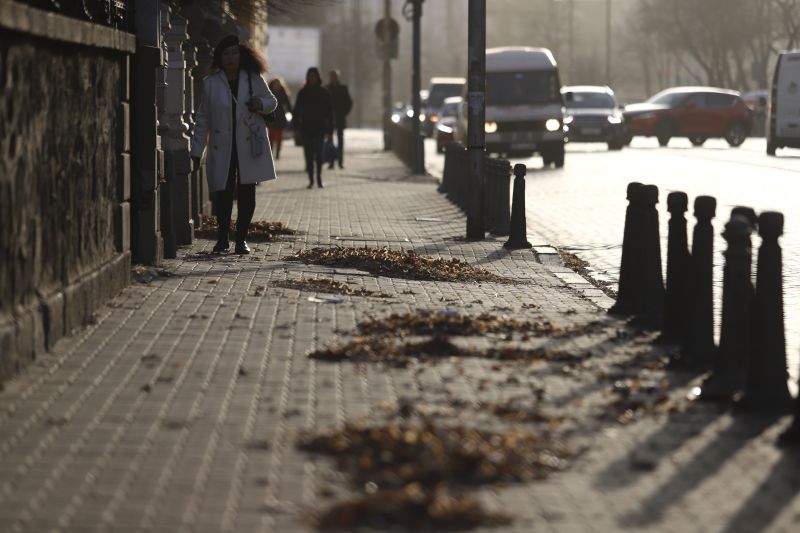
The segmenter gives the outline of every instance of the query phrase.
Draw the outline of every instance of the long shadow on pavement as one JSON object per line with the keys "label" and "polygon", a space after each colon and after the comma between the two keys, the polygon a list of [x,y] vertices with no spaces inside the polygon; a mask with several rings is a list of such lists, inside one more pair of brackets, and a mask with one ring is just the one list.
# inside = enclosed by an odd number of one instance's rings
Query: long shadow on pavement
{"label": "long shadow on pavement", "polygon": [[723,430],[688,462],[675,472],[667,482],[658,487],[638,506],[640,510],[632,512],[621,519],[620,525],[626,527],[643,527],[660,522],[664,514],[669,508],[688,495],[706,479],[719,471],[721,467],[739,451],[778,420],[779,416],[770,416],[739,415],[734,417],[731,424]]}
{"label": "long shadow on pavement", "polygon": [[738,533],[742,531],[745,523],[747,531],[754,532],[765,531],[768,527],[780,513],[797,495],[800,490],[800,457],[796,450],[787,450],[781,458],[773,467],[762,483],[754,490],[749,498],[729,521],[722,533]]}

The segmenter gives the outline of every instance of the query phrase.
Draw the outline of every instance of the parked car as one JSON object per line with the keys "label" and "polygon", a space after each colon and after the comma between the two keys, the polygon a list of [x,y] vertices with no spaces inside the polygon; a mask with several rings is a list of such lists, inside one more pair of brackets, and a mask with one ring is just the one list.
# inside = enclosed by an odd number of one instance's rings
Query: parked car
{"label": "parked car", "polygon": [[[528,157],[538,152],[542,156],[545,166],[554,165],[559,168],[564,166],[565,152],[564,112],[558,68],[552,53],[545,48],[519,47],[489,48],[486,53],[486,106],[485,139],[487,152],[501,154],[507,157]],[[467,105],[463,101],[460,107],[456,131],[456,140],[465,143],[467,134]]]}
{"label": "parked car", "polygon": [[445,146],[454,141],[454,133],[459,105],[462,101],[462,97],[450,97],[445,100],[439,114],[439,120],[436,127],[435,134],[438,154],[444,152]]}
{"label": "parked car", "polygon": [[420,117],[422,124],[422,129],[423,135],[430,137],[434,134],[434,130],[439,118],[439,112],[444,103],[445,99],[452,97],[461,96],[464,90],[465,78],[460,78],[433,77],[430,81],[430,86],[425,104],[423,107],[423,112],[424,117]]}
{"label": "parked car", "polygon": [[777,148],[787,147],[800,148],[800,116],[797,111],[800,107],[800,51],[782,52],[776,64],[771,91],[767,125],[767,155],[775,156]]}
{"label": "parked car", "polygon": [[733,147],[739,147],[751,132],[753,125],[753,112],[744,102],[738,92],[710,87],[677,87],[660,92],[644,103],[626,106],[623,112],[628,143],[632,136],[655,136],[661,146],[666,146],[672,137],[687,137],[694,146],[702,146],[709,137],[722,137]]}
{"label": "parked car", "polygon": [[607,143],[609,150],[621,150],[625,141],[625,135],[622,112],[618,105],[613,91],[608,86],[569,86],[561,88],[561,92],[565,105],[565,112],[564,123],[568,141],[573,142],[601,142]]}

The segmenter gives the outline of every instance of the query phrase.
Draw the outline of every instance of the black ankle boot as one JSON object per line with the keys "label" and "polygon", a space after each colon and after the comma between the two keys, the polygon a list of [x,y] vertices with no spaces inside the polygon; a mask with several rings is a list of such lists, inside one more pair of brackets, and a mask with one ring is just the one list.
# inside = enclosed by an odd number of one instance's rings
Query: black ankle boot
{"label": "black ankle boot", "polygon": [[245,240],[241,240],[236,242],[235,249],[235,253],[239,255],[247,255],[251,253],[250,249],[247,242]]}

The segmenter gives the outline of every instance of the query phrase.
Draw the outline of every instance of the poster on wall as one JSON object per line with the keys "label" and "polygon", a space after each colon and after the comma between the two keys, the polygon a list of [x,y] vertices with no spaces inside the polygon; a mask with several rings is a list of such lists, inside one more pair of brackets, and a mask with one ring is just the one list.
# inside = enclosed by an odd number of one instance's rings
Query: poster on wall
{"label": "poster on wall", "polygon": [[307,69],[312,66],[319,66],[321,55],[321,33],[319,28],[299,26],[268,26],[268,45],[266,51],[271,75],[281,77],[291,86],[298,86],[304,82]]}

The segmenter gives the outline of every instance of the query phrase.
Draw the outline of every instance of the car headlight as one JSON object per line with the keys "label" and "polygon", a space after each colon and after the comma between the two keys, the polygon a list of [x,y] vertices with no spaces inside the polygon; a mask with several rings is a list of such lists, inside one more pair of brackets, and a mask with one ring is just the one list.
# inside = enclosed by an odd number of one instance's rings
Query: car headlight
{"label": "car headlight", "polygon": [[498,128],[498,126],[496,122],[492,121],[488,121],[486,122],[485,123],[485,133],[493,133],[497,132]]}
{"label": "car headlight", "polygon": [[408,109],[410,110],[407,110],[406,114],[408,118],[413,118],[414,114],[414,113],[412,109]]}
{"label": "car headlight", "polygon": [[574,121],[574,117],[572,116],[566,116],[564,119],[563,123],[566,125],[570,124]]}
{"label": "car headlight", "polygon": [[608,122],[611,124],[621,124],[622,122],[622,117],[616,116],[608,116]]}
{"label": "car headlight", "polygon": [[437,115],[432,115],[430,116],[430,120],[433,124],[434,123],[438,122],[439,118]]}
{"label": "car headlight", "polygon": [[396,113],[391,116],[392,123],[399,123],[401,118],[399,114]]}
{"label": "car headlight", "polygon": [[426,119],[426,115],[424,113],[420,113],[419,117],[419,121],[422,122],[424,122]]}
{"label": "car headlight", "polygon": [[286,116],[286,118],[287,122],[291,122],[293,117],[292,113],[291,112],[287,112],[285,116]]}
{"label": "car headlight", "polygon": [[561,127],[561,122],[557,119],[548,119],[545,123],[545,127],[548,131],[553,132],[557,131],[562,128]]}

